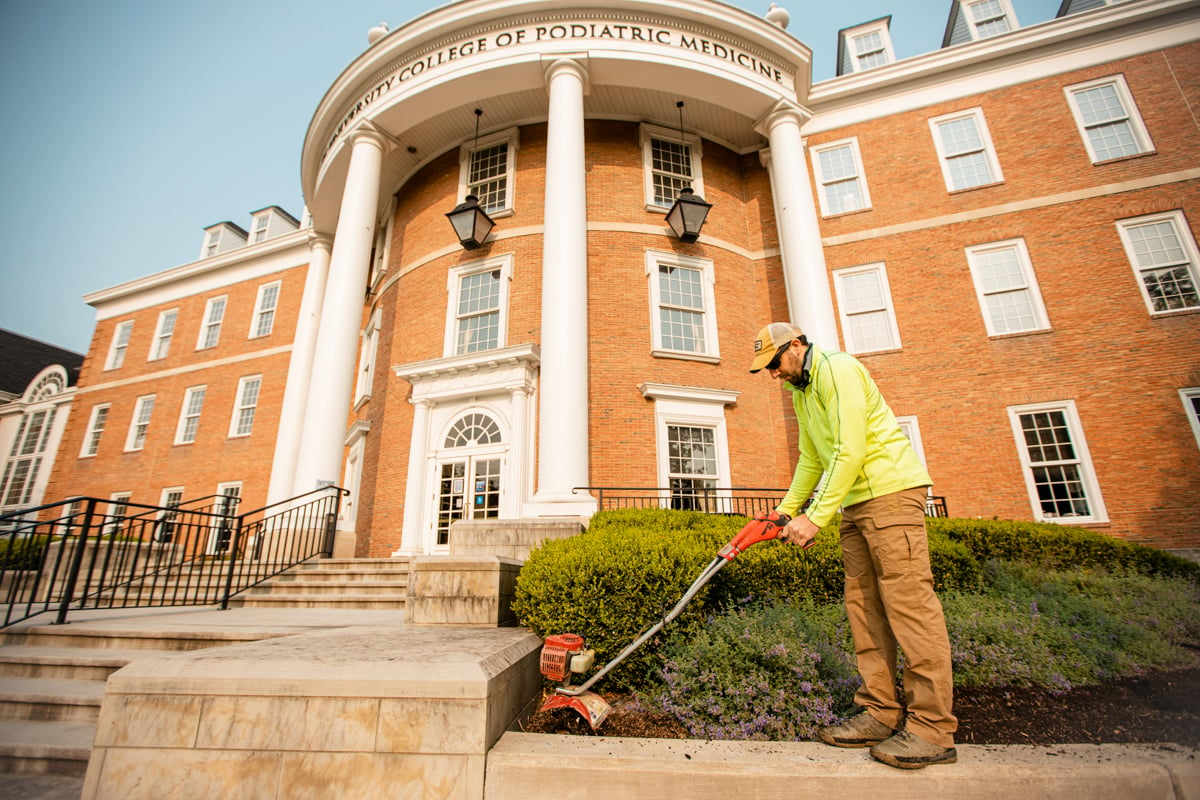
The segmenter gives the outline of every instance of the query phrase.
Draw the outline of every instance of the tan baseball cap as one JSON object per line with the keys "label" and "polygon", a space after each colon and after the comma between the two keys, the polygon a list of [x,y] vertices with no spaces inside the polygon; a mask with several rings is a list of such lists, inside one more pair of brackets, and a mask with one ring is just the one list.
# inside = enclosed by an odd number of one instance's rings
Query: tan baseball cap
{"label": "tan baseball cap", "polygon": [[777,352],[783,347],[790,344],[793,340],[801,337],[803,333],[799,327],[787,322],[775,322],[764,327],[757,335],[754,342],[754,359],[750,369],[750,373],[756,373],[766,367],[774,358]]}

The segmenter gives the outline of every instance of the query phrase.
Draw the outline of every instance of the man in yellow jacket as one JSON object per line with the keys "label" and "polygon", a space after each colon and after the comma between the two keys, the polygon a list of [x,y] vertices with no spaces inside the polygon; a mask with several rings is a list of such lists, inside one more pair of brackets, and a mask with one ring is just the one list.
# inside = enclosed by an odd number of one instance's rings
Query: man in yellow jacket
{"label": "man in yellow jacket", "polygon": [[[952,674],[949,642],[941,605],[934,592],[924,518],[927,489],[932,482],[865,367],[850,354],[824,350],[809,342],[801,329],[789,323],[771,323],[756,336],[752,374],[764,369],[790,389],[799,426],[799,457],[790,490],[775,511],[792,517],[779,538],[806,547],[841,507],[840,535],[845,571],[845,600],[862,684],[854,700],[864,711],[843,724],[823,729],[819,735],[824,742],[841,747],[870,747],[871,756],[887,764],[906,769],[956,762],[953,736],[958,724],[952,713]],[[897,645],[904,651],[904,704],[896,693]],[[799,513],[811,495],[811,504]]]}

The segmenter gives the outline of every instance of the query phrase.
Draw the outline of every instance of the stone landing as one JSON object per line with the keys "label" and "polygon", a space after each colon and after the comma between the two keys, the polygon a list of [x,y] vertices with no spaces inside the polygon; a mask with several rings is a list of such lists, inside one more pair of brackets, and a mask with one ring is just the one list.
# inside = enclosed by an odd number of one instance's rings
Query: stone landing
{"label": "stone landing", "polygon": [[303,799],[338,797],[482,798],[487,752],[541,688],[537,662],[541,640],[521,629],[463,629],[398,626],[333,629],[206,651],[140,659],[110,677],[82,794],[83,800],[183,800],[198,797]]}

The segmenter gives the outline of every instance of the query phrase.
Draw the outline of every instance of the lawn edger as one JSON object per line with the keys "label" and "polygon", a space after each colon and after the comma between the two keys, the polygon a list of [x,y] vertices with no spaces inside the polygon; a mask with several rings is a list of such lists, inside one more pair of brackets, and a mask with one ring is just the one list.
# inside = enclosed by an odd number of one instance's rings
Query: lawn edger
{"label": "lawn edger", "polygon": [[591,669],[595,660],[595,652],[587,648],[584,637],[571,633],[550,635],[545,639],[540,658],[540,671],[547,680],[563,682],[541,705],[540,712],[560,708],[571,708],[583,716],[594,730],[598,729],[611,710],[611,706],[599,695],[588,690],[636,650],[678,617],[691,600],[723,567],[754,544],[777,538],[791,518],[772,512],[758,514],[738,532],[734,538],[723,546],[711,563],[701,572],[671,611],[647,629],[595,674],[578,686],[571,686],[572,675],[582,675]]}

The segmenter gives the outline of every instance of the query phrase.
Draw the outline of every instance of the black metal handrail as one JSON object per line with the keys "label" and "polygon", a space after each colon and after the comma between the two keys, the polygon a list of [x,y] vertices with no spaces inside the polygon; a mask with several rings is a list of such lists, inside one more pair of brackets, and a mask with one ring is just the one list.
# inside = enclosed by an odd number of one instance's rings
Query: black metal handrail
{"label": "black metal handrail", "polygon": [[114,504],[110,499],[78,497],[0,516],[0,605],[4,610],[3,627],[43,612],[56,611],[55,623],[64,623],[70,610],[216,604],[227,609],[231,597],[310,558],[331,555],[341,499],[349,491],[329,485],[255,510],[236,514],[236,498],[218,495],[210,507],[186,508],[209,497],[166,507],[124,502],[125,514],[104,514],[100,507]]}
{"label": "black metal handrail", "polygon": [[[662,508],[751,517],[756,513],[771,512],[787,494],[787,488],[677,487],[576,487],[572,493],[585,491],[595,493],[599,511],[628,508]],[[926,502],[926,517],[947,517],[946,497],[929,495]]]}

